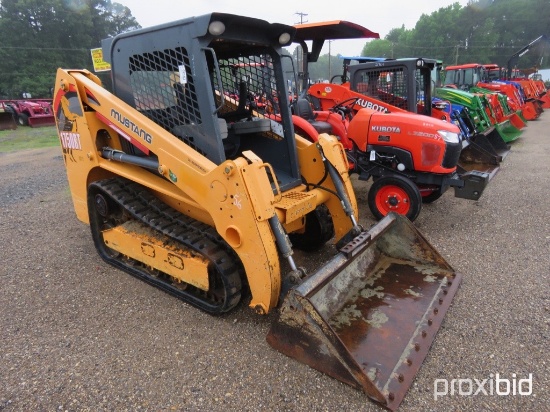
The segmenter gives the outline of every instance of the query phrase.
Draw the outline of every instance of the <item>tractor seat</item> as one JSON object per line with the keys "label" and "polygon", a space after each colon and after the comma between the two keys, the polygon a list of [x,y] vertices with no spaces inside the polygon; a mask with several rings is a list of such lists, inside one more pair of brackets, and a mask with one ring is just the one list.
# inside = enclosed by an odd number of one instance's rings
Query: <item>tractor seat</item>
{"label": "tractor seat", "polygon": [[315,129],[319,134],[324,133],[332,134],[332,127],[329,122],[319,121],[315,120],[315,115],[311,106],[310,102],[306,99],[298,99],[294,105],[294,114],[308,121]]}

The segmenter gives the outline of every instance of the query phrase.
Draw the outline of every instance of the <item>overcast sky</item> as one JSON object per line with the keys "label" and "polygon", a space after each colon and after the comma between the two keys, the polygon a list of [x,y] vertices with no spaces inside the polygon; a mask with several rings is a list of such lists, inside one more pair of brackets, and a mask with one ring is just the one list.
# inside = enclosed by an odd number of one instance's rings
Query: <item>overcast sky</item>
{"label": "overcast sky", "polygon": [[[306,1],[278,0],[254,0],[250,1],[232,0],[196,0],[192,1],[156,0],[149,1],[137,0],[117,0],[117,2],[128,7],[140,25],[146,27],[194,16],[215,12],[231,13],[263,19],[268,21],[293,25],[301,21],[310,23],[334,20],[344,20],[359,24],[379,34],[382,39],[391,30],[404,24],[406,29],[412,29],[422,14],[428,15],[442,7],[446,7],[458,1],[464,7],[469,0],[361,0],[357,1],[333,0],[310,0]],[[331,54],[341,54],[345,56],[359,55],[366,40],[339,40],[331,43]],[[322,54],[328,53],[328,45],[325,45]]]}

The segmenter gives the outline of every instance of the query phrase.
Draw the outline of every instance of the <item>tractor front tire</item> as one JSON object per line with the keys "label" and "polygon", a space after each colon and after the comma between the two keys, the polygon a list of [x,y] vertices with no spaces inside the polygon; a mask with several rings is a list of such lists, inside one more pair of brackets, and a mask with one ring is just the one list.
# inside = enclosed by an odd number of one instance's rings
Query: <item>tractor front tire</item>
{"label": "tractor front tire", "polygon": [[422,205],[422,197],[418,188],[410,179],[399,175],[393,175],[391,176],[384,176],[377,179],[373,183],[368,194],[368,204],[371,211],[375,218],[379,220],[391,212],[406,216],[410,221],[414,221],[420,213]]}

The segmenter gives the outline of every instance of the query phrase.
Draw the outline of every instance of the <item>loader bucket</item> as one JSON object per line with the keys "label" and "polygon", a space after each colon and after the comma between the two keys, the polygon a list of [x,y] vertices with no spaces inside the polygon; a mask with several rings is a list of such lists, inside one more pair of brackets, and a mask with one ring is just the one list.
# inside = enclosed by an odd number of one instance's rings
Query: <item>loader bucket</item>
{"label": "loader bucket", "polygon": [[13,130],[17,128],[17,125],[11,113],[7,112],[0,112],[0,130],[7,130],[11,129]]}
{"label": "loader bucket", "polygon": [[505,140],[500,130],[496,127],[491,127],[482,132],[483,133],[478,133],[471,138],[470,139],[470,143],[478,146],[484,149],[488,152],[494,155],[496,161],[501,162],[506,157],[510,150],[510,146]]}
{"label": "loader bucket", "polygon": [[534,103],[529,101],[525,103],[522,107],[522,113],[524,117],[528,120],[534,120],[538,118],[540,114],[540,113],[537,109],[535,104]]}
{"label": "loader bucket", "polygon": [[515,140],[521,136],[522,131],[515,127],[510,120],[506,120],[502,122],[495,125],[495,127],[498,131],[505,143],[511,142]]}
{"label": "loader bucket", "polygon": [[463,146],[457,166],[461,174],[474,171],[488,173],[490,181],[500,169],[500,164],[510,151],[510,146],[504,142],[499,133],[493,126],[482,133],[478,133],[467,140],[463,142]]}
{"label": "loader bucket", "polygon": [[523,122],[525,126],[523,127],[527,126],[528,119],[526,119],[522,111],[523,110],[518,110],[514,113],[520,118],[521,122]]}
{"label": "loader bucket", "polygon": [[509,115],[509,120],[514,127],[520,130],[526,127],[527,126],[527,122],[526,120],[522,118],[520,110],[518,114],[518,112],[511,112]]}
{"label": "loader bucket", "polygon": [[427,354],[461,281],[461,275],[453,270],[440,255],[405,217],[391,213],[369,230],[361,234],[346,246],[330,261],[300,284],[289,291],[281,306],[277,321],[273,323],[267,337],[269,344],[277,350],[330,376],[364,391],[368,396],[391,410],[395,410],[400,404]]}
{"label": "loader bucket", "polygon": [[28,120],[29,126],[34,127],[39,127],[50,126],[55,125],[55,119],[53,115],[47,115],[45,116],[33,116],[28,118]]}

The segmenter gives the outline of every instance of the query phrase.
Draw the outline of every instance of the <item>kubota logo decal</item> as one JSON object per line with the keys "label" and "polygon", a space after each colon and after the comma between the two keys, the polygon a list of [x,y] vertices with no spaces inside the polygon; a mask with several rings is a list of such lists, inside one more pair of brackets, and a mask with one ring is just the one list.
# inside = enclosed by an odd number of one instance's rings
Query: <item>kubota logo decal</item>
{"label": "kubota logo decal", "polygon": [[399,127],[391,126],[372,126],[372,131],[377,132],[396,133],[401,133],[401,131]]}
{"label": "kubota logo decal", "polygon": [[385,113],[390,111],[385,107],[380,105],[363,99],[358,99],[356,103],[358,105],[364,108],[374,110]]}

